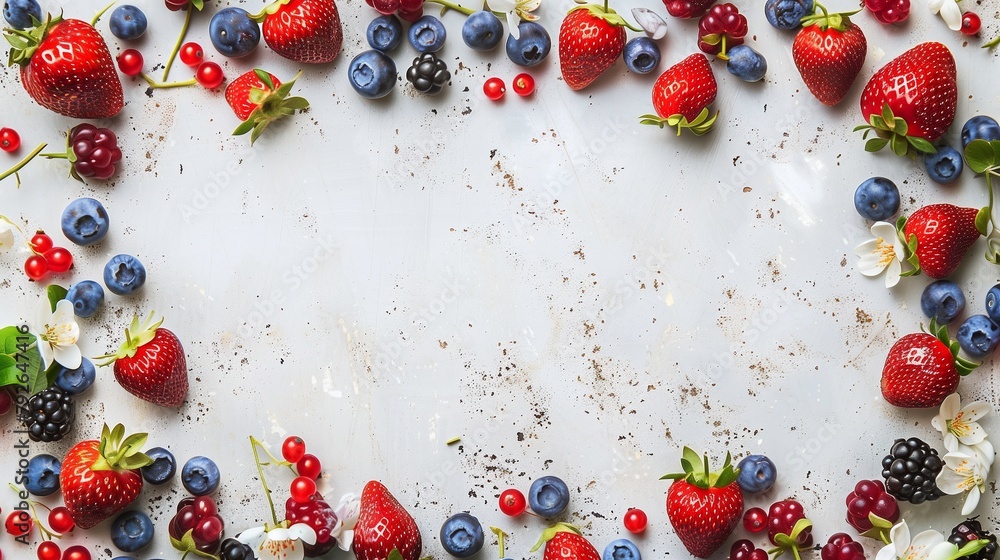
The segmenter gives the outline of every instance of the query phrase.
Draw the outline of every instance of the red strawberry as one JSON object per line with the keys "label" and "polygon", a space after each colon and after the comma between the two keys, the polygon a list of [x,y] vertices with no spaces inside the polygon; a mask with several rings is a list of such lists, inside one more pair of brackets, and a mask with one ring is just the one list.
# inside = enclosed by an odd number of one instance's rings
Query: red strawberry
{"label": "red strawberry", "polygon": [[542,560],[601,560],[601,556],[592,544],[582,536],[578,528],[566,523],[557,523],[544,531],[540,539],[530,552],[534,552],[544,544],[544,551]]}
{"label": "red strawberry", "polygon": [[865,130],[865,138],[873,130],[879,137],[868,140],[866,151],[877,151],[889,145],[895,154],[902,155],[916,151],[927,153],[936,152],[931,143],[943,135],[955,118],[957,103],[956,68],[954,58],[946,46],[936,42],[926,42],[918,45],[889,62],[872,77],[863,91],[861,99],[861,112],[868,125],[860,126],[854,130]]}
{"label": "red strawberry", "polygon": [[267,45],[279,55],[294,61],[306,63],[328,63],[334,60],[341,51],[343,36],[339,14],[334,0],[277,0],[265,9],[262,27],[262,34]]}
{"label": "red strawberry", "polygon": [[687,19],[692,18],[701,17],[716,0],[663,0],[665,6],[669,14],[675,17]]}
{"label": "red strawberry", "polygon": [[143,484],[139,469],[154,462],[149,457],[140,452],[147,438],[146,434],[134,434],[125,438],[125,427],[119,423],[112,431],[106,424],[102,432],[101,440],[89,440],[78,443],[70,449],[63,460],[59,478],[60,487],[65,505],[69,509],[76,526],[82,529],[88,529],[126,508],[140,494]]}
{"label": "red strawberry", "polygon": [[736,481],[739,472],[731,464],[731,458],[728,454],[722,470],[712,473],[708,471],[708,460],[685,446],[681,462],[685,472],[666,475],[660,479],[674,479],[667,493],[666,506],[668,517],[676,533],[689,552],[699,558],[707,558],[721,546],[739,523],[743,510],[743,500],[741,491]]}
{"label": "red strawberry", "polygon": [[154,404],[170,407],[181,406],[188,391],[188,381],[185,355],[180,340],[170,331],[160,327],[163,320],[153,322],[152,312],[141,325],[137,316],[126,330],[126,340],[115,354],[108,354],[100,357],[107,360],[98,365],[105,366],[113,363],[115,376],[120,385],[127,391],[140,398]]}
{"label": "red strawberry", "polygon": [[665,71],[656,81],[653,86],[652,99],[656,115],[647,114],[640,117],[641,124],[677,127],[678,135],[685,129],[689,129],[698,136],[709,131],[717,118],[718,114],[710,115],[708,107],[715,99],[718,88],[712,69],[706,56],[696,52]]}
{"label": "red strawberry", "polygon": [[902,223],[901,230],[910,255],[908,260],[916,269],[914,273],[922,271],[928,276],[937,279],[947,277],[958,267],[967,250],[985,231],[990,212],[986,209],[963,208],[948,204],[936,204],[920,208]]}
{"label": "red strawberry", "polygon": [[939,407],[946,397],[956,391],[961,376],[968,374],[978,365],[958,357],[959,343],[950,341],[945,325],[939,326],[932,320],[929,328],[932,334],[922,333],[908,334],[897,341],[890,349],[882,371],[881,390],[886,401],[895,406],[910,408]]}
{"label": "red strawberry", "polygon": [[818,13],[802,19],[803,26],[794,39],[792,50],[793,60],[804,82],[812,94],[822,103],[829,106],[836,105],[846,96],[863,66],[867,51],[867,41],[861,29],[844,14],[825,15]]}
{"label": "red strawberry", "polygon": [[380,482],[374,480],[367,483],[360,498],[360,514],[354,530],[353,548],[357,560],[386,560],[393,550],[397,550],[404,560],[418,560],[421,552],[422,544],[420,532],[413,518],[399,503]]}
{"label": "red strawberry", "polygon": [[243,74],[228,84],[224,95],[238,118],[244,121],[232,134],[239,135],[252,131],[251,146],[271,122],[292,114],[297,110],[308,108],[308,101],[300,97],[287,97],[298,76],[283,85],[274,75],[258,69]]}
{"label": "red strawberry", "polygon": [[11,46],[9,65],[19,64],[22,85],[32,99],[42,106],[65,116],[80,119],[109,118],[119,113],[123,106],[122,86],[107,46],[104,40],[91,24],[80,20],[55,17],[36,27],[25,31],[4,28],[4,33]]}
{"label": "red strawberry", "polygon": [[589,4],[572,8],[561,23],[558,41],[559,49],[560,69],[565,82],[572,90],[580,90],[588,86],[610,67],[621,57],[626,41],[625,21],[613,10],[599,5]]}

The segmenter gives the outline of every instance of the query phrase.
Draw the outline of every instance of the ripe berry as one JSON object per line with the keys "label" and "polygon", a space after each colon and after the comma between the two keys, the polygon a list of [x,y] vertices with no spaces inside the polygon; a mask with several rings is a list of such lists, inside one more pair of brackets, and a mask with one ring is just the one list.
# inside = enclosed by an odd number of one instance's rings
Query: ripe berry
{"label": "ripe berry", "polygon": [[756,507],[747,510],[743,516],[743,525],[746,530],[752,533],[757,533],[767,528],[768,520],[767,514],[763,509]]}
{"label": "ripe berry", "polygon": [[61,247],[54,247],[43,254],[48,266],[49,271],[57,274],[66,272],[72,267],[73,261],[72,255],[69,250]]}
{"label": "ripe berry", "polygon": [[31,280],[38,281],[44,278],[48,272],[48,265],[44,257],[40,255],[31,255],[26,260],[24,264],[24,269],[26,274]]}
{"label": "ripe berry", "polygon": [[45,541],[40,543],[36,551],[36,553],[38,560],[60,560],[62,553],[58,544],[52,541]]}
{"label": "ripe berry", "polygon": [[969,36],[975,35],[981,30],[981,20],[979,16],[972,12],[966,12],[963,14],[962,25],[959,32]]}
{"label": "ripe berry", "polygon": [[34,521],[29,513],[23,510],[14,510],[7,517],[5,523],[5,529],[7,533],[16,538],[29,534],[32,530]]}
{"label": "ripe berry", "polygon": [[514,77],[512,84],[512,88],[517,95],[522,96],[529,96],[535,91],[535,82],[532,76],[526,73],[520,73]]}
{"label": "ripe berry", "polygon": [[290,463],[296,463],[302,459],[305,453],[306,447],[304,440],[297,436],[290,436],[285,439],[282,445],[282,458]]}
{"label": "ripe berry", "polygon": [[310,478],[315,480],[320,475],[322,467],[318,458],[311,454],[305,454],[296,464],[296,468],[299,475]]}
{"label": "ripe berry", "polygon": [[296,502],[303,503],[310,501],[312,497],[316,492],[316,485],[314,479],[306,476],[299,476],[292,481],[290,485],[290,495]]}
{"label": "ripe berry", "polygon": [[751,541],[743,539],[734,542],[730,550],[729,560],[768,560],[768,553],[762,549],[757,549]]}
{"label": "ripe berry", "polygon": [[935,500],[943,495],[936,483],[936,479],[943,467],[943,463],[937,451],[918,438],[896,439],[889,453],[882,461],[882,477],[886,480],[885,487],[887,492],[898,499],[907,501],[913,504],[919,504],[928,500]]}
{"label": "ripe berry", "polygon": [[908,17],[910,9],[910,0],[864,0],[864,4],[872,13],[879,22],[883,24],[890,24],[902,22]]}
{"label": "ripe berry", "polygon": [[99,179],[108,179],[116,172],[116,165],[122,158],[122,151],[118,148],[116,135],[109,129],[101,128],[86,123],[74,127],[70,133],[70,148],[77,159],[72,165],[73,172],[79,177],[93,177]]}
{"label": "ripe berry", "polygon": [[19,134],[14,129],[8,128],[0,128],[0,150],[10,153],[19,149],[21,143]]}
{"label": "ripe berry", "polygon": [[171,11],[178,11],[187,9],[188,5],[188,0],[164,0],[166,7]]}
{"label": "ripe berry", "polygon": [[[770,541],[777,546],[776,536],[780,534],[791,535],[795,524],[801,519],[805,518],[804,509],[801,504],[793,500],[784,500],[772,504],[768,512],[768,536]],[[796,539],[797,546],[801,548],[811,546],[813,540],[810,527],[799,534]]]}
{"label": "ripe berry", "polygon": [[214,89],[220,86],[224,80],[224,74],[220,65],[214,62],[208,61],[200,64],[197,69],[196,76],[198,83],[207,89]]}
{"label": "ripe berry", "polygon": [[65,506],[60,506],[52,509],[49,513],[48,518],[48,522],[51,529],[61,535],[73,530],[75,523],[69,510]]}
{"label": "ripe berry", "polygon": [[50,236],[49,236],[39,229],[31,239],[30,244],[33,251],[38,254],[43,254],[48,251],[53,247],[53,242]]}
{"label": "ripe berry", "polygon": [[292,523],[303,523],[313,528],[317,535],[315,544],[304,544],[304,550],[306,557],[313,558],[321,556],[332,550],[336,543],[336,539],[331,536],[332,531],[337,524],[337,517],[330,505],[317,492],[309,501],[302,503],[295,501],[292,497],[286,500],[285,518]]}
{"label": "ripe berry", "polygon": [[847,496],[847,520],[849,524],[861,533],[867,531],[873,527],[868,514],[873,514],[893,524],[900,518],[900,512],[895,498],[886,492],[882,482],[875,480],[862,480],[856,484],[854,491]]}
{"label": "ripe berry", "polygon": [[983,529],[977,518],[970,518],[953,528],[951,533],[947,540],[960,548],[966,544],[976,540],[983,539],[991,542],[976,554],[964,557],[964,560],[994,560],[997,550],[997,537],[990,532]]}
{"label": "ripe berry", "polygon": [[637,534],[644,532],[647,526],[648,521],[647,516],[641,509],[635,508],[629,508],[624,517],[623,522],[625,527],[629,532]]}
{"label": "ripe berry", "polygon": [[75,545],[66,549],[61,560],[91,560],[92,557],[90,551],[81,545]]}
{"label": "ripe berry", "polygon": [[725,61],[728,48],[742,44],[748,31],[748,26],[746,16],[742,15],[734,4],[726,3],[713,6],[699,21],[699,48],[704,52],[711,55],[717,55]]}
{"label": "ripe berry", "polygon": [[135,76],[142,72],[143,64],[143,58],[140,52],[135,49],[127,49],[120,54],[117,58],[118,66],[121,72],[127,76]]}
{"label": "ripe berry", "polygon": [[506,515],[514,517],[521,515],[525,511],[527,504],[526,499],[523,493],[517,489],[511,488],[501,493],[499,500],[499,506],[501,511]]}
{"label": "ripe berry", "polygon": [[822,560],[865,560],[865,554],[863,546],[859,543],[854,541],[850,536],[844,533],[836,533],[830,537],[828,543],[824,545],[821,551],[821,556]]}
{"label": "ripe berry", "polygon": [[201,45],[195,42],[188,42],[183,44],[179,52],[179,57],[182,63],[190,67],[197,67],[202,63],[204,56],[204,52]]}
{"label": "ripe berry", "polygon": [[495,101],[499,100],[504,96],[506,89],[503,80],[498,77],[492,77],[487,79],[483,87],[484,93],[488,99]]}

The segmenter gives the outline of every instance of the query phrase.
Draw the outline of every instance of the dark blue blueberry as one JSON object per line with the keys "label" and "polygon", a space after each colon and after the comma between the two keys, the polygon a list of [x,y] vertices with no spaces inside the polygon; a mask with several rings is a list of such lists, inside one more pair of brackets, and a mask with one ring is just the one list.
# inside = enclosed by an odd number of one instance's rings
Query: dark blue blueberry
{"label": "dark blue blueberry", "polygon": [[81,364],[77,369],[68,369],[64,367],[60,367],[55,380],[55,384],[65,392],[73,396],[78,395],[84,392],[92,386],[96,379],[96,369],[91,361],[87,357],[82,357]]}
{"label": "dark blue blueberry", "polygon": [[392,51],[398,47],[402,40],[403,36],[403,31],[400,21],[393,15],[383,15],[373,19],[368,26],[366,33],[367,40],[372,48],[384,52]]}
{"label": "dark blue blueberry", "polygon": [[112,13],[109,20],[109,27],[112,34],[116,37],[123,40],[133,40],[137,39],[143,35],[147,27],[147,19],[142,10],[135,6],[131,5],[123,5],[116,8]]}
{"label": "dark blue blueberry", "polygon": [[106,287],[116,295],[129,295],[142,287],[146,279],[146,270],[140,261],[131,255],[119,254],[112,258],[105,266],[103,276]]}
{"label": "dark blue blueberry", "polygon": [[34,26],[32,17],[40,23],[42,18],[41,9],[37,0],[4,0],[3,9],[3,16],[10,26],[16,29],[22,30]]}
{"label": "dark blue blueberry", "polygon": [[972,141],[978,139],[989,141],[1000,140],[1000,126],[995,119],[988,116],[979,115],[971,118],[964,124],[961,134],[961,139],[963,150]]}
{"label": "dark blue blueberry", "polygon": [[760,493],[769,490],[773,485],[776,479],[777,471],[776,467],[772,461],[766,456],[757,454],[753,454],[746,457],[738,463],[739,472],[737,483],[744,492],[751,493]]}
{"label": "dark blue blueberry", "polygon": [[99,283],[91,280],[85,280],[73,285],[69,289],[65,298],[73,304],[75,315],[82,318],[86,318],[94,315],[103,304],[105,296],[104,290]]}
{"label": "dark blue blueberry", "polygon": [[804,16],[812,14],[814,10],[814,4],[813,0],[767,0],[764,7],[765,15],[769,23],[776,28],[780,29],[791,30],[799,28],[801,24],[801,20]]}
{"label": "dark blue blueberry", "polygon": [[146,455],[153,459],[153,463],[140,469],[140,473],[146,482],[156,485],[163,484],[171,480],[175,475],[177,468],[177,463],[172,453],[167,449],[160,447],[155,447],[145,451]]}
{"label": "dark blue blueberry", "polygon": [[126,511],[114,519],[111,528],[111,540],[117,548],[125,552],[135,552],[147,546],[152,541],[154,534],[154,527],[149,517],[144,513],[137,511]]}
{"label": "dark blue blueberry", "polygon": [[[949,280],[938,280],[926,286],[921,295],[920,303],[923,313],[929,318],[936,319],[937,323],[944,325],[952,322],[962,313],[966,304],[966,299],[964,294],[957,284]],[[987,296],[987,310],[989,310],[989,296]]]}
{"label": "dark blue blueberry", "polygon": [[210,39],[219,53],[227,57],[239,57],[246,56],[255,49],[259,42],[261,33],[258,24],[251,19],[248,11],[235,7],[229,7],[221,10],[212,17],[209,28]]}
{"label": "dark blue blueberry", "polygon": [[371,99],[381,98],[389,94],[395,86],[397,79],[397,71],[393,59],[379,50],[369,50],[361,53],[351,60],[348,70],[348,77],[352,86],[361,96]]}
{"label": "dark blue blueberry", "polygon": [[1000,341],[1000,327],[987,316],[977,314],[967,318],[958,329],[956,338],[962,350],[970,357],[978,360],[984,358],[994,351]]}
{"label": "dark blue blueberry", "polygon": [[948,184],[953,182],[958,179],[964,167],[963,158],[959,152],[950,146],[942,146],[938,148],[936,153],[926,155],[924,161],[928,175],[933,181],[943,184]]}
{"label": "dark blue blueberry", "polygon": [[468,558],[476,554],[482,549],[484,542],[484,534],[482,526],[478,519],[468,513],[458,513],[447,519],[441,527],[440,536],[442,546],[448,554],[458,558]]}
{"label": "dark blue blueberry", "polygon": [[767,63],[765,58],[758,52],[746,45],[737,45],[729,49],[728,54],[727,69],[733,75],[747,82],[756,82],[761,80],[767,72]]}
{"label": "dark blue blueberry", "polygon": [[444,45],[446,38],[446,29],[439,19],[433,16],[426,15],[411,24],[408,33],[408,38],[411,45],[418,51],[422,53],[435,52],[439,51]]}
{"label": "dark blue blueberry", "polygon": [[183,467],[181,473],[182,484],[190,493],[196,496],[206,495],[210,494],[216,490],[220,481],[220,472],[215,462],[208,458],[203,456],[197,456],[188,460]]}
{"label": "dark blue blueberry", "polygon": [[468,16],[462,27],[462,38],[466,45],[477,51],[490,51],[498,46],[504,34],[503,27],[498,17],[491,12],[486,10],[476,12]]}
{"label": "dark blue blueberry", "polygon": [[639,36],[628,41],[625,46],[623,52],[623,57],[627,66],[630,71],[641,74],[647,74],[656,69],[660,62],[661,58],[661,54],[660,49],[656,42],[646,36]]}
{"label": "dark blue blueberry", "polygon": [[71,242],[83,246],[90,245],[101,241],[109,231],[109,219],[105,208],[98,200],[86,197],[74,200],[64,209],[61,219],[61,227],[64,234]]}
{"label": "dark blue blueberry", "polygon": [[527,67],[535,66],[544,60],[551,50],[551,38],[543,26],[536,22],[530,21],[523,21],[518,24],[519,38],[515,39],[512,33],[508,36],[505,47],[508,58],[516,65]]}
{"label": "dark blue blueberry", "polygon": [[871,177],[860,184],[854,195],[855,208],[862,217],[874,221],[886,221],[898,212],[900,204],[900,194],[896,185],[889,179],[882,177]]}
{"label": "dark blue blueberry", "polygon": [[568,505],[570,497],[568,486],[560,478],[553,476],[544,476],[534,481],[530,487],[527,498],[532,511],[542,517],[553,518],[564,512]]}
{"label": "dark blue blueberry", "polygon": [[39,454],[31,458],[28,462],[24,484],[25,489],[31,494],[37,496],[47,496],[56,492],[59,488],[59,478],[61,470],[61,463],[58,458],[48,454]]}
{"label": "dark blue blueberry", "polygon": [[641,555],[638,549],[634,543],[627,539],[618,539],[608,544],[603,553],[602,560],[641,560]]}
{"label": "dark blue blueberry", "polygon": [[995,322],[1000,323],[1000,284],[997,284],[990,289],[986,295],[985,304],[987,315]]}

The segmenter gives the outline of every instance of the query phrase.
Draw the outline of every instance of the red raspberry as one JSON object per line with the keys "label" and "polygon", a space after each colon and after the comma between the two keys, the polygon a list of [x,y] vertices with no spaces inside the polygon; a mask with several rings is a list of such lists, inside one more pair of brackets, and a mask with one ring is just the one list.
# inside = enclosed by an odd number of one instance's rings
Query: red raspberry
{"label": "red raspberry", "polygon": [[821,556],[822,560],[865,560],[865,554],[863,546],[859,543],[852,540],[850,536],[844,533],[836,533],[830,537],[828,543],[821,549]]}
{"label": "red raspberry", "polygon": [[336,514],[327,502],[323,500],[321,494],[316,493],[311,501],[303,503],[296,502],[292,497],[286,500],[285,517],[292,523],[305,523],[314,529],[318,537],[314,545],[304,544],[305,557],[312,558],[321,556],[333,549],[336,544],[336,539],[331,538],[331,532],[337,522]]}
{"label": "red raspberry", "polygon": [[742,15],[734,4],[727,3],[713,6],[699,21],[699,48],[704,52],[711,55],[718,55],[720,59],[726,60],[726,52],[729,47],[743,44],[744,38],[748,32],[748,26],[746,17]]}
{"label": "red raspberry", "polygon": [[883,24],[890,24],[899,23],[907,19],[910,9],[910,0],[864,0],[864,4],[873,14],[878,21]]}
{"label": "red raspberry", "polygon": [[882,481],[874,480],[863,480],[858,482],[853,492],[849,494],[846,501],[847,509],[847,520],[849,524],[861,533],[874,528],[868,514],[873,514],[894,525],[900,516],[898,504],[895,498],[886,492]]}
{"label": "red raspberry", "polygon": [[708,9],[713,4],[715,0],[663,0],[668,13],[674,17],[686,19],[690,18],[701,17]]}
{"label": "red raspberry", "polygon": [[[805,518],[804,509],[801,504],[793,500],[784,500],[772,504],[768,513],[768,536],[773,545],[780,546],[776,540],[777,534],[783,534],[791,536],[795,525],[799,520]],[[796,538],[796,545],[800,548],[811,546],[813,541],[810,527],[801,532]]]}
{"label": "red raspberry", "polygon": [[751,541],[743,539],[733,543],[730,551],[729,560],[768,560],[768,553],[762,549],[756,548]]}

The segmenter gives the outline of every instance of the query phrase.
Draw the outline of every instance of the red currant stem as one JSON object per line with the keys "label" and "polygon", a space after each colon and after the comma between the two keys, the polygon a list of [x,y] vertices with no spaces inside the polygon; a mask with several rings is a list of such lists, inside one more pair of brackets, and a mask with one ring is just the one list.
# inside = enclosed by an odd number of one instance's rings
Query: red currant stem
{"label": "red currant stem", "polygon": [[723,33],[721,39],[721,51],[717,54],[717,58],[724,61],[728,61],[729,58],[727,54],[727,39],[728,35],[725,33]]}
{"label": "red currant stem", "polygon": [[452,2],[448,0],[426,0],[444,6],[442,13],[449,9],[457,11],[467,16],[472,15],[475,11],[469,8],[464,7],[458,4]]}
{"label": "red currant stem", "polygon": [[42,143],[24,158],[19,162],[9,169],[0,174],[0,181],[13,174],[15,174],[23,168],[29,162],[41,152],[47,145],[47,143]]}
{"label": "red currant stem", "polygon": [[139,76],[146,81],[149,86],[153,89],[162,89],[184,87],[192,86],[197,84],[197,79],[193,78],[189,80],[173,82],[158,82],[144,73],[140,73]]}
{"label": "red currant stem", "polygon": [[93,18],[90,23],[92,27],[96,25],[100,18],[112,7],[116,4],[118,0],[112,0],[109,4],[102,8]]}
{"label": "red currant stem", "polygon": [[[42,522],[36,511],[35,507],[40,506],[44,507],[51,512],[51,509],[37,501],[28,499],[27,502],[31,511],[32,518],[42,534],[44,540],[50,540],[54,538],[61,538],[62,535],[48,529]],[[8,483],[9,487],[20,496],[23,490],[18,488],[13,483]]]}
{"label": "red currant stem", "polygon": [[267,450],[263,443],[252,436],[250,436],[251,445],[255,461],[260,478],[261,483],[264,489],[265,495],[267,499],[274,525],[278,525],[277,517],[273,501],[271,496],[271,492],[266,483],[264,474],[258,451],[258,447],[262,448],[270,456],[272,455]]}
{"label": "red currant stem", "polygon": [[[173,63],[186,37],[191,21],[193,11],[190,6],[186,11],[183,25],[178,38],[166,63],[162,79],[163,83],[167,81]],[[150,85],[154,87],[152,83]]]}

